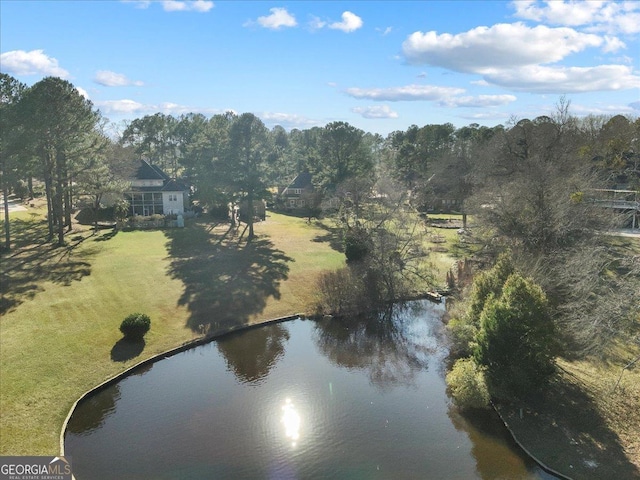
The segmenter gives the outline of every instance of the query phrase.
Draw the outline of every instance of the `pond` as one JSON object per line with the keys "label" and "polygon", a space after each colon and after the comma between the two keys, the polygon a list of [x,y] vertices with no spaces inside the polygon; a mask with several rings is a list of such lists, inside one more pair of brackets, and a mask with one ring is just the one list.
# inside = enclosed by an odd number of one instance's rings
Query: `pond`
{"label": "pond", "polygon": [[447,352],[442,339],[441,306],[425,302],[412,302],[381,318],[366,320],[296,320],[249,329],[175,355],[143,368],[80,403],[70,419],[65,439],[65,453],[71,456],[76,479],[328,479],[527,479],[556,478],[541,470],[515,446],[501,422],[489,413],[470,419],[460,415],[445,393],[444,368]]}

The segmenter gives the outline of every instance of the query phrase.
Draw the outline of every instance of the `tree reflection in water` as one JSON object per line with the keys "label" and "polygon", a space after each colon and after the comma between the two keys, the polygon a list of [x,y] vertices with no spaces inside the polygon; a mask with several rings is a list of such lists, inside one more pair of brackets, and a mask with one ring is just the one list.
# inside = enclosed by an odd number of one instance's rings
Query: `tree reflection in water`
{"label": "tree reflection in water", "polygon": [[371,383],[383,390],[399,385],[412,385],[417,374],[428,367],[429,356],[434,354],[436,347],[431,336],[421,334],[419,329],[415,328],[415,322],[409,320],[420,313],[423,308],[419,302],[405,305],[397,304],[382,312],[363,316],[318,321],[313,336],[319,350],[335,364],[351,369],[366,369]]}
{"label": "tree reflection in water", "polygon": [[92,395],[77,406],[67,425],[67,431],[80,436],[87,435],[103,426],[106,418],[115,412],[117,402],[120,398],[120,387],[116,382],[97,395]]}
{"label": "tree reflection in water", "polygon": [[285,352],[285,345],[289,338],[288,328],[281,323],[252,329],[226,336],[217,341],[218,350],[223,355],[229,370],[234,373],[237,380],[242,383],[259,384],[266,378],[273,367]]}
{"label": "tree reflection in water", "polygon": [[[551,475],[546,475],[544,471],[538,468],[533,460],[525,456],[517,456],[513,453],[519,453],[518,448],[499,418],[493,410],[476,410],[465,413],[461,411],[451,403],[448,409],[447,414],[456,430],[467,434],[472,444],[471,452],[476,462],[476,468],[480,478],[487,479],[509,478],[523,461],[526,466],[528,472],[533,471],[545,478],[557,478]],[[528,473],[525,478],[537,478]]]}

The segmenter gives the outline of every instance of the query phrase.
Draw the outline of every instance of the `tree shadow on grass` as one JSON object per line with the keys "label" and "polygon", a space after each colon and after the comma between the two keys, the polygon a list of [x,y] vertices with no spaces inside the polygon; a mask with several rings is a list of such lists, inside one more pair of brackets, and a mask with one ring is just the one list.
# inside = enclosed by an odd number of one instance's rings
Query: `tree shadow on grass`
{"label": "tree shadow on grass", "polygon": [[187,324],[193,331],[215,333],[233,326],[247,323],[251,316],[264,311],[268,297],[280,298],[279,284],[288,277],[288,263],[294,260],[277,250],[267,238],[256,237],[250,244],[238,237],[235,229],[214,229],[213,225],[201,221],[190,224],[187,228],[168,230],[166,234],[169,239],[170,265],[170,275],[184,283],[184,291],[179,300],[179,305],[186,305],[191,313]]}
{"label": "tree shadow on grass", "polygon": [[[565,376],[558,376],[543,393],[517,405],[500,405],[499,410],[520,441],[543,462],[555,469],[574,478],[623,478],[627,479],[640,478],[640,471],[628,459],[617,435],[607,425],[590,396],[576,383]],[[523,408],[523,419],[519,417],[519,408]]]}
{"label": "tree shadow on grass", "polygon": [[[110,231],[101,235],[96,236],[95,241],[98,242],[111,240],[113,238],[118,234],[118,230],[115,228],[110,228]],[[97,235],[97,231],[95,234]]]}
{"label": "tree shadow on grass", "polygon": [[124,337],[115,343],[111,351],[111,360],[115,362],[124,362],[135,358],[141,354],[145,347],[146,343],[144,339],[136,340],[131,340]]}
{"label": "tree shadow on grass", "polygon": [[321,228],[326,232],[324,235],[319,235],[313,239],[314,242],[323,243],[328,243],[333,250],[343,253],[344,251],[344,243],[342,239],[342,232],[340,228],[333,226],[329,225],[322,221],[317,221],[316,225]]}
{"label": "tree shadow on grass", "polygon": [[83,278],[91,273],[91,264],[86,261],[93,253],[88,249],[75,250],[82,240],[72,239],[74,243],[64,247],[56,247],[47,241],[47,222],[35,217],[29,220],[23,220],[15,219],[11,220],[13,250],[2,255],[0,267],[0,314],[4,314],[16,308],[25,301],[33,299],[39,292],[43,290],[42,283],[46,281],[62,285],[68,285]]}

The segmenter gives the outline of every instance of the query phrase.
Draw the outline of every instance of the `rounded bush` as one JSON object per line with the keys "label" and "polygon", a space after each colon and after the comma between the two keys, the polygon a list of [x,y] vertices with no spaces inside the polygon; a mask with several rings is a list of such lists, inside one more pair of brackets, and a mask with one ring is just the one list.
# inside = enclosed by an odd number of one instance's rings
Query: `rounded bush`
{"label": "rounded bush", "polygon": [[119,329],[126,338],[134,340],[140,340],[149,331],[151,322],[148,315],[140,313],[134,313],[127,316],[122,322]]}
{"label": "rounded bush", "polygon": [[365,259],[371,250],[371,241],[366,231],[363,229],[355,227],[349,230],[345,235],[344,241],[345,243],[345,255],[348,262],[356,262]]}
{"label": "rounded bush", "polygon": [[456,361],[452,369],[446,376],[446,382],[454,402],[462,409],[475,408],[487,408],[490,400],[489,392],[482,371],[472,358],[464,358]]}

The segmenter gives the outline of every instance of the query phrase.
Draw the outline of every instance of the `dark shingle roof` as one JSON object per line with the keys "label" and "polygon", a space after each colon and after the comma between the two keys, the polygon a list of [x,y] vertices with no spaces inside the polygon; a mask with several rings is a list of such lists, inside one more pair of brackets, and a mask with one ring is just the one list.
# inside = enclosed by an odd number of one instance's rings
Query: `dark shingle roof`
{"label": "dark shingle roof", "polygon": [[135,176],[136,180],[169,180],[169,177],[157,167],[149,164],[145,159],[140,160],[140,165],[137,170]]}
{"label": "dark shingle roof", "polygon": [[312,184],[312,177],[311,173],[307,172],[302,173],[298,174],[291,184],[286,188],[291,189],[304,189],[310,187]]}
{"label": "dark shingle roof", "polygon": [[182,192],[183,191],[188,190],[188,188],[184,183],[174,180],[169,180],[169,181],[165,183],[163,187],[160,189],[163,191],[178,191]]}
{"label": "dark shingle roof", "polygon": [[188,186],[182,182],[171,179],[170,177],[157,166],[149,163],[145,160],[141,158],[140,163],[134,179],[139,180],[162,180],[163,184],[162,186],[144,186],[130,187],[129,191],[146,192],[156,192],[160,191],[171,192],[182,192],[188,190]]}

